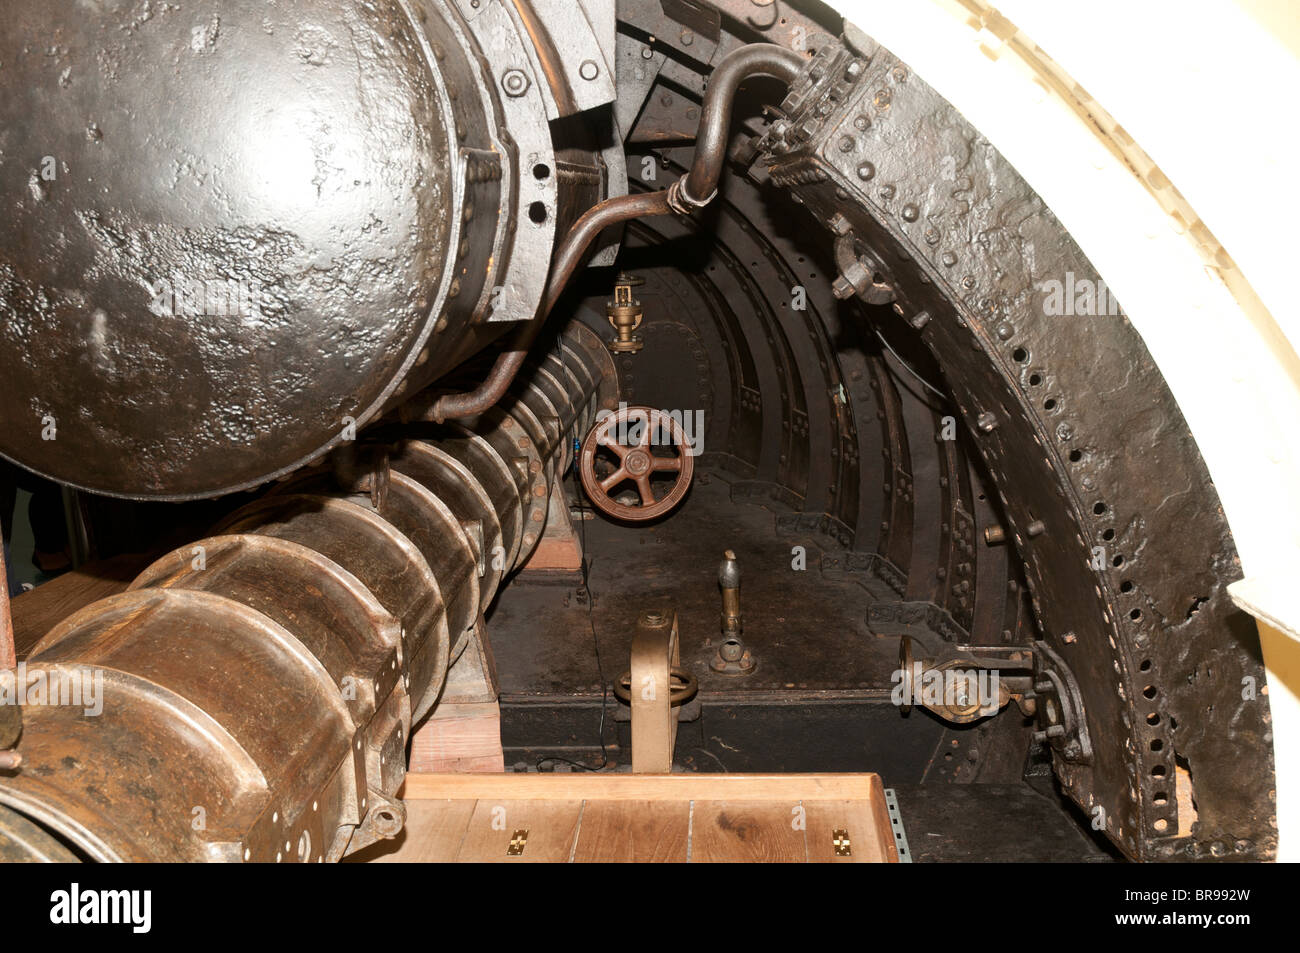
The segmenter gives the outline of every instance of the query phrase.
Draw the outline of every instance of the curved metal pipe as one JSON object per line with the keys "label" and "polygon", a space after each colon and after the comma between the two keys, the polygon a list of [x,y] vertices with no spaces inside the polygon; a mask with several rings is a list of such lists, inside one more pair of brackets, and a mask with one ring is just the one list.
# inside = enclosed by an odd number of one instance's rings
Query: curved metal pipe
{"label": "curved metal pipe", "polygon": [[449,419],[463,419],[477,416],[495,405],[508,389],[551,311],[579,266],[591,242],[606,228],[634,218],[667,214],[672,210],[668,202],[668,190],[615,197],[600,203],[585,212],[570,230],[558,250],[540,315],[523,328],[511,348],[500,355],[482,384],[471,392],[442,395],[425,417],[439,423]]}
{"label": "curved metal pipe", "polygon": [[668,189],[646,194],[614,197],[592,207],[576,222],[559,246],[540,314],[521,331],[512,347],[498,357],[483,383],[472,391],[441,396],[425,417],[436,422],[474,417],[495,405],[506,392],[541,329],[592,242],[603,229],[636,218],[687,211],[691,207],[701,207],[713,199],[725,160],[727,136],[736,93],[743,80],[756,75],[770,75],[791,84],[806,64],[805,58],[795,51],[769,44],[750,44],[726,56],[711,76],[701,112],[694,163],[688,174]]}
{"label": "curved metal pipe", "polygon": [[752,76],[767,75],[780,79],[788,85],[794,82],[809,61],[796,51],[770,44],[753,44],[742,47],[725,57],[709,78],[696,139],[696,149],[691,169],[681,184],[682,196],[688,203],[697,206],[707,204],[716,192],[725,159],[727,142],[735,96],[740,84]]}

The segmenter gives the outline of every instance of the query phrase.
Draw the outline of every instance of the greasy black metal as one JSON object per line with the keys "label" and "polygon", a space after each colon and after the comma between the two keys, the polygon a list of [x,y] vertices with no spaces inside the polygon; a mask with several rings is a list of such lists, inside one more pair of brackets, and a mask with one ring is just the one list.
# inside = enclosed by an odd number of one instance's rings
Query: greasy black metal
{"label": "greasy black metal", "polygon": [[[804,502],[807,515],[777,522],[847,535],[853,551],[827,558],[904,598],[919,598],[952,639],[980,645],[1027,646],[1045,636],[1079,676],[1087,708],[1097,696],[1104,729],[1090,724],[1100,777],[1065,776],[1075,799],[1106,810],[1110,836],[1132,856],[1269,856],[1274,847],[1270,737],[1266,702],[1240,699],[1240,677],[1262,677],[1252,625],[1224,601],[1223,585],[1239,574],[1213,492],[1181,417],[1136,335],[1121,317],[1096,336],[1089,321],[1043,321],[1037,283],[1066,271],[1096,277],[1037,197],[949,107],[887,54],[878,63],[871,48],[856,86],[818,59],[819,92],[801,86],[774,116],[788,137],[774,160],[727,179],[703,231],[717,246],[692,250],[680,234],[695,223],[667,217],[632,229],[620,266],[643,277],[644,352],[619,360],[630,400],[655,406],[704,407],[711,414],[705,460],[756,483],[732,485],[732,497]],[[690,130],[710,61],[756,38],[821,51],[840,27],[812,5],[786,5],[769,19],[745,0],[721,0],[713,5],[731,17],[719,40],[682,45],[672,19],[647,4],[619,10],[624,29],[653,56],[673,50],[645,97],[645,136],[632,129],[630,141],[660,142],[657,130]],[[848,231],[859,256],[879,259],[881,276],[899,287],[899,311],[830,301],[830,251]],[[800,394],[843,394],[830,405],[848,420],[829,477],[834,503],[816,499],[814,473],[827,473],[824,451],[808,448],[829,422],[820,401]],[[1187,786],[1187,766],[1198,807],[1211,798],[1192,837],[1177,838],[1174,777]],[[1181,526],[1161,488],[1171,473],[1189,474],[1192,523]],[[952,394],[946,407],[874,341],[873,324],[929,382]],[[806,217],[779,194],[785,188],[796,202],[817,196],[817,216],[831,232],[821,242],[801,234]],[[835,342],[831,354],[810,359],[798,347],[802,318]],[[648,153],[666,174],[694,157],[688,145]],[[586,315],[595,329],[608,287],[591,288]],[[795,284],[809,294],[806,316],[789,309]],[[1105,571],[1084,573],[1096,545],[1105,548]],[[945,156],[958,156],[957,195],[945,177]],[[1041,259],[1034,274],[1016,252],[1030,243]],[[985,545],[984,529],[1005,528],[1008,545]],[[957,441],[939,439],[947,416],[957,421]],[[995,413],[988,432],[975,423],[986,410]],[[1121,356],[1099,370],[1098,352]],[[840,124],[832,136],[818,107]],[[840,82],[838,101],[819,95]]]}
{"label": "greasy black metal", "polygon": [[[1095,754],[1087,765],[1056,754],[1056,770],[1067,793],[1096,816],[1103,809],[1107,836],[1132,857],[1269,857],[1274,850],[1271,732],[1265,698],[1242,699],[1242,678],[1264,678],[1250,619],[1232,608],[1224,588],[1240,571],[1216,494],[1176,404],[1133,328],[1122,315],[1064,321],[1044,317],[1042,282],[1072,272],[1096,281],[1096,272],[1036,195],[956,113],[889,53],[856,33],[853,48],[825,46],[782,108],[790,121],[764,138],[764,164],[773,183],[791,189],[835,235],[850,233],[876,252],[897,285],[899,322],[927,313],[912,331],[937,357],[977,453],[993,475],[1014,547],[1022,558],[1037,628],[1077,678]],[[1191,837],[1179,838],[1175,783],[1190,783],[1200,813]],[[942,160],[957,155],[957,190],[935,190]]]}
{"label": "greasy black metal", "polygon": [[[249,488],[298,468],[348,439],[346,434],[489,343],[494,334],[480,327],[499,287],[517,296],[505,233],[527,229],[550,238],[530,252],[550,254],[555,221],[536,223],[520,204],[519,178],[534,180],[532,160],[515,152],[497,84],[454,6],[437,0],[382,0],[361,5],[289,0],[270,10],[259,0],[198,0],[182,9],[166,6],[31,4],[8,11],[0,24],[0,126],[8,135],[0,203],[6,218],[0,253],[0,454],[42,474],[98,493],[136,498],[187,499]],[[549,208],[589,199],[600,176],[550,176]],[[506,301],[511,319],[531,318],[537,302]],[[532,114],[512,121],[547,126],[540,97]]]}

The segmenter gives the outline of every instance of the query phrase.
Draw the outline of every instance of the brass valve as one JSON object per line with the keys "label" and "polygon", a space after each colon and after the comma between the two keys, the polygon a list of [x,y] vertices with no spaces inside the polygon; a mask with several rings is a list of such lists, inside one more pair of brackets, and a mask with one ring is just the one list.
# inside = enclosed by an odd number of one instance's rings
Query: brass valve
{"label": "brass valve", "polygon": [[722,595],[722,611],[720,617],[721,641],[716,655],[710,663],[712,670],[720,674],[738,676],[750,674],[755,669],[756,661],[741,639],[742,617],[740,603],[740,570],[736,554],[731,550],[727,550],[719,569],[719,585]]}
{"label": "brass valve", "polygon": [[633,297],[633,287],[644,284],[645,280],[621,271],[616,280],[613,299],[606,304],[607,317],[616,334],[615,339],[608,344],[609,349],[616,353],[635,353],[641,350],[644,345],[642,338],[634,333],[643,320],[643,312],[640,301]]}

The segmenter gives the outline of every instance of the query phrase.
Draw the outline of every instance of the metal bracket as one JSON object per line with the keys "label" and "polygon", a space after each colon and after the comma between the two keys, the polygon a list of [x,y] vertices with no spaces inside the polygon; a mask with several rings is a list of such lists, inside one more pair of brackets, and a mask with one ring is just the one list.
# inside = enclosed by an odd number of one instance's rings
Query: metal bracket
{"label": "metal bracket", "polygon": [[890,821],[898,857],[899,863],[912,863],[913,859],[910,851],[903,824],[895,790],[886,788],[883,792],[887,811]]}
{"label": "metal bracket", "polygon": [[[381,840],[388,840],[397,837],[405,827],[406,817],[406,806],[401,800],[391,797],[371,787],[366,791],[369,807],[360,826],[356,828],[343,854],[351,854]],[[333,860],[338,858],[326,858]]]}
{"label": "metal bracket", "polygon": [[1091,762],[1093,753],[1084,712],[1081,694],[1073,675],[1062,659],[1042,640],[1035,643],[1033,697],[1039,722],[1046,727],[1034,734],[1035,740],[1049,744],[1061,758],[1072,763],[1087,764]]}

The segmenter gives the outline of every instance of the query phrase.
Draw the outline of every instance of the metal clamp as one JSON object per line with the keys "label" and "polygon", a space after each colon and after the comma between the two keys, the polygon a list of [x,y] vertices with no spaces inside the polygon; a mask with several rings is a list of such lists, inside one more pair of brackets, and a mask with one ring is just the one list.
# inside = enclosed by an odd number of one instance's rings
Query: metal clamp
{"label": "metal clamp", "polygon": [[681,215],[688,215],[694,210],[706,207],[717,197],[719,190],[715,187],[711,194],[702,200],[698,200],[692,197],[686,189],[685,181],[687,176],[683,175],[669,186],[667,193],[667,202],[671,209]]}

